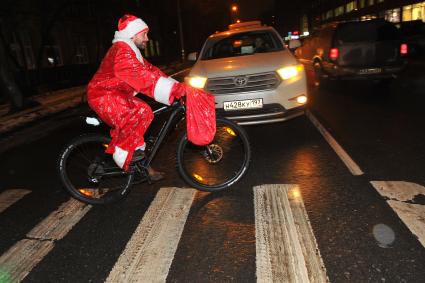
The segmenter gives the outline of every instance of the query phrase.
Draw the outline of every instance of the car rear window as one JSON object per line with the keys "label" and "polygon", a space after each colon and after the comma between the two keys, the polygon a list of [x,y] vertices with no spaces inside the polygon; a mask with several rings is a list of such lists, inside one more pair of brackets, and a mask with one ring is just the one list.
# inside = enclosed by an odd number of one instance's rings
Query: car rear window
{"label": "car rear window", "polygon": [[342,24],[338,29],[335,36],[335,40],[337,44],[349,43],[362,42],[370,42],[392,40],[398,40],[400,37],[399,32],[396,26],[388,22],[378,21],[371,21],[369,22],[359,22]]}
{"label": "car rear window", "polygon": [[205,60],[232,57],[238,56],[249,55],[256,53],[265,53],[283,50],[284,48],[282,43],[274,32],[270,31],[252,31],[248,32],[244,32],[231,35],[207,39],[201,59]]}

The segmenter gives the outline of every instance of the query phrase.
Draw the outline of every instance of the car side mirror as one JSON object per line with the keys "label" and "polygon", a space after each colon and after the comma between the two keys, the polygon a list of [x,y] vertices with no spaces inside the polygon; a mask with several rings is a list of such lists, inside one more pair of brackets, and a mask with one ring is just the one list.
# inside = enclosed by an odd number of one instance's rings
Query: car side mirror
{"label": "car side mirror", "polygon": [[191,52],[193,53],[189,53],[188,56],[188,60],[191,61],[196,61],[198,58],[198,53],[196,52]]}
{"label": "car side mirror", "polygon": [[297,39],[292,39],[289,41],[288,48],[292,51],[301,46],[301,41]]}

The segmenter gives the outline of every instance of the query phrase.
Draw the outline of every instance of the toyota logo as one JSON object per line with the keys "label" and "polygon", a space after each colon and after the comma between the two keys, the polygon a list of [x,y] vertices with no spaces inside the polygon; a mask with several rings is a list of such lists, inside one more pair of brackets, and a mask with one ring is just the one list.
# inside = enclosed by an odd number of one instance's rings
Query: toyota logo
{"label": "toyota logo", "polygon": [[247,79],[246,77],[238,77],[234,79],[234,82],[236,86],[244,86],[246,85],[248,80]]}

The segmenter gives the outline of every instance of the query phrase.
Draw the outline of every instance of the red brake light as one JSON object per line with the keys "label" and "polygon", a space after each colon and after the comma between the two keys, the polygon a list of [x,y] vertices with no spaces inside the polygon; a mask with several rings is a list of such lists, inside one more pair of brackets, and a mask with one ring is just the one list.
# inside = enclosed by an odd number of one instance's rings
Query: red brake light
{"label": "red brake light", "polygon": [[408,45],[405,43],[404,43],[400,45],[400,54],[403,55],[404,55],[408,54]]}
{"label": "red brake light", "polygon": [[329,55],[330,59],[335,60],[338,58],[339,54],[339,50],[336,48],[331,48],[330,51]]}

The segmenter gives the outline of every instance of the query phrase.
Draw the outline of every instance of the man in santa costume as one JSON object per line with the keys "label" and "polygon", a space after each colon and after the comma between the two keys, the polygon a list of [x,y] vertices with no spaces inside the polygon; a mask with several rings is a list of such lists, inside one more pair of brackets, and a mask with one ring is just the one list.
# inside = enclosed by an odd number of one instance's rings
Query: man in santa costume
{"label": "man in santa costume", "polygon": [[[148,38],[148,27],[144,21],[132,15],[125,15],[119,19],[118,28],[112,41],[113,45],[108,51],[98,70],[88,85],[88,104],[111,129],[110,133],[112,138],[106,152],[113,155],[114,160],[118,166],[126,170],[131,162],[143,158],[145,146],[144,135],[153,118],[153,113],[148,104],[134,96],[138,93],[142,93],[163,104],[170,105],[174,99],[185,95],[185,86],[173,79],[167,76],[156,67],[145,60],[142,56],[139,48],[145,48]],[[162,179],[162,174],[150,168],[151,179]]]}

